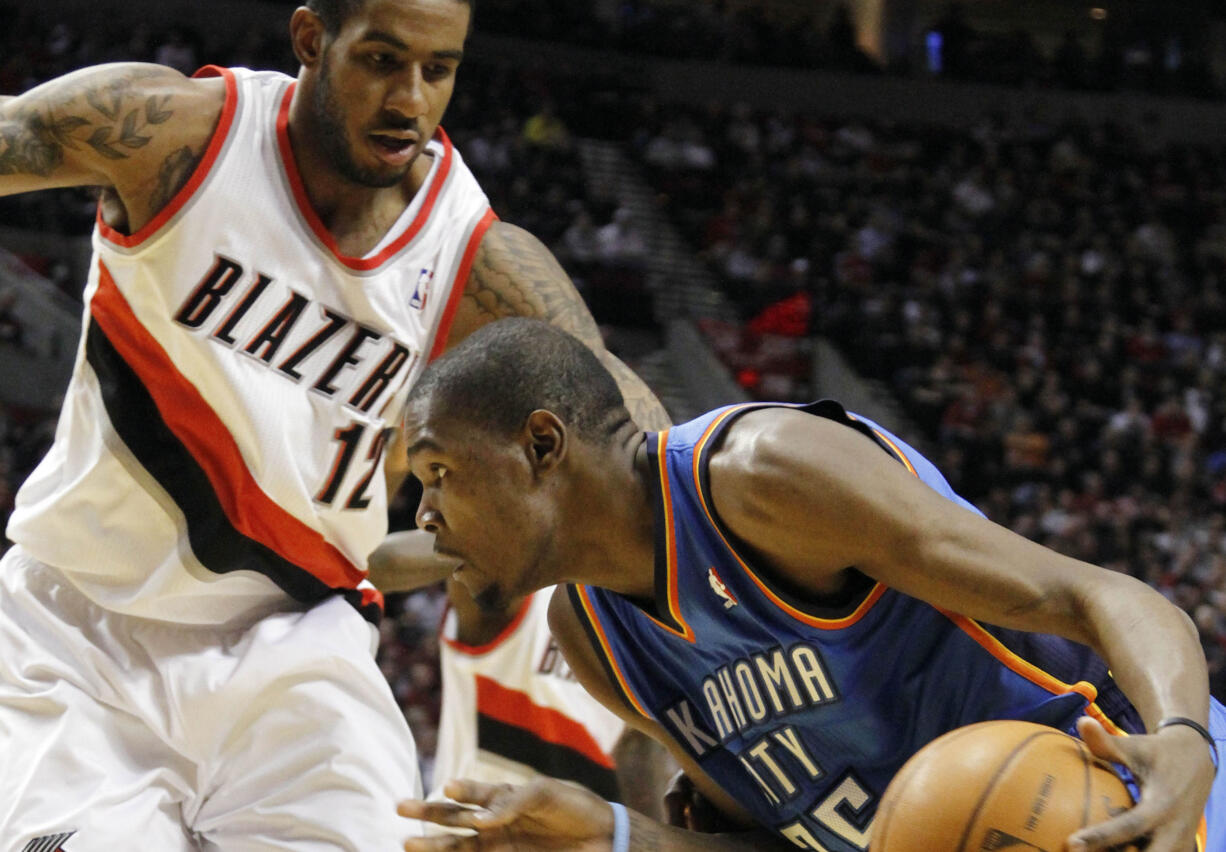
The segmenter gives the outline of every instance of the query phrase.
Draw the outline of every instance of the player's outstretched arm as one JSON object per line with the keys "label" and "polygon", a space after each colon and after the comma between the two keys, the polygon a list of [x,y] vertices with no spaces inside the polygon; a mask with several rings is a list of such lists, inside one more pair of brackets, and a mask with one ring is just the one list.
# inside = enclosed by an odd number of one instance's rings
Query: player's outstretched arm
{"label": "player's outstretched arm", "polygon": [[[614,817],[609,803],[581,787],[542,777],[524,785],[493,785],[470,781],[451,781],[444,788],[445,795],[459,803],[411,801],[401,804],[399,814],[450,827],[472,829],[476,835],[434,837],[409,840],[405,845],[406,852],[440,852],[444,850],[465,850],[469,852],[525,852],[529,850],[571,850],[575,852],[609,852],[614,835]],[[760,832],[717,835],[701,834],[665,825],[630,810],[629,815],[629,849],[656,852],[793,849],[791,845]]]}
{"label": "player's outstretched arm", "polygon": [[224,84],[219,80],[192,80],[171,68],[143,63],[116,63],[83,69],[49,81],[21,95],[0,100],[0,196],[53,187],[94,186],[113,187],[126,208],[129,228],[137,229],[155,215],[185,182],[204,151],[224,105]]}
{"label": "player's outstretched arm", "polygon": [[431,585],[446,578],[456,566],[457,560],[436,555],[433,550],[434,535],[423,530],[406,530],[389,534],[371,556],[368,562],[369,579],[377,588],[386,593],[399,592],[408,592]]}
{"label": "player's outstretched arm", "polygon": [[488,322],[510,316],[533,317],[546,320],[580,339],[598,355],[617,381],[631,415],[641,429],[664,430],[670,423],[667,413],[656,397],[633,371],[605,349],[598,327],[567,274],[544,244],[524,229],[507,223],[494,222],[480,243],[448,341],[451,346]]}
{"label": "player's outstretched arm", "polygon": [[1116,739],[1097,736],[1092,722],[1082,731],[1091,750],[1127,763],[1142,783],[1142,803],[1106,823],[1081,830],[1071,837],[1070,850],[1101,850],[1152,833],[1149,852],[1189,852],[1214,776],[1209,747],[1194,729],[1180,724],[1158,730],[1160,719],[1185,716],[1207,727],[1209,696],[1205,661],[1191,619],[1148,586],[1130,577],[1069,558],[1018,535],[940,496],[866,437],[842,425],[792,410],[772,409],[747,414],[731,426],[710,467],[711,492],[718,514],[738,540],[786,586],[815,593],[834,591],[849,564],[893,588],[938,606],[955,619],[965,617],[1014,629],[1056,634],[1094,647],[1111,666],[1113,676],[1141,714],[1151,735]]}

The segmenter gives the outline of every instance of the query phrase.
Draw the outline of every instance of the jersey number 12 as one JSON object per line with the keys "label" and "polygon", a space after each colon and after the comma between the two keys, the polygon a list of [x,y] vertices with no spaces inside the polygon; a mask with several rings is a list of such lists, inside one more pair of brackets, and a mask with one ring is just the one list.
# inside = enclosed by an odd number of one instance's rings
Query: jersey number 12
{"label": "jersey number 12", "polygon": [[[365,424],[354,422],[349,427],[336,429],[333,437],[340,445],[326,481],[315,497],[316,502],[330,506],[334,503],[339,489],[347,474],[367,429]],[[382,429],[374,438],[366,455],[368,469],[352,490],[344,504],[345,509],[365,509],[371,500],[366,491],[377,469],[390,430]]]}

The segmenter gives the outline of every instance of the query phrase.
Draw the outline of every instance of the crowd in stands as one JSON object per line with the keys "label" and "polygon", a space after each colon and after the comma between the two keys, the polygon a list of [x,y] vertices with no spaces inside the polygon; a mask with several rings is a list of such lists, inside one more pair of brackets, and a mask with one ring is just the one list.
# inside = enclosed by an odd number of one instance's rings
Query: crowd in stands
{"label": "crowd in stands", "polygon": [[964,131],[824,119],[735,107],[703,111],[647,109],[634,145],[679,225],[692,239],[748,322],[737,329],[706,323],[717,349],[744,359],[746,346],[818,334],[832,340],[863,373],[888,385],[914,420],[935,459],[957,488],[993,518],[1064,553],[1143,578],[1194,616],[1212,665],[1216,694],[1226,694],[1226,149],[1159,144],[1138,128],[987,119]]}
{"label": "crowd in stands", "polygon": [[479,14],[481,30],[668,57],[704,59],[769,66],[874,73],[933,75],[1013,86],[1035,86],[1116,91],[1121,89],[1179,93],[1208,98],[1221,94],[1221,82],[1214,80],[1205,45],[1197,40],[1196,25],[1171,15],[1139,16],[1127,21],[1105,16],[1091,31],[1068,30],[1059,42],[1048,47],[1034,30],[1013,27],[1000,31],[973,23],[965,3],[955,0],[931,20],[918,22],[915,42],[888,59],[869,56],[861,47],[847,0],[824,0],[807,4],[767,3],[750,0],[712,0],[708,2],[679,2],[675,0],[616,0],[581,4],[566,0],[482,0]]}

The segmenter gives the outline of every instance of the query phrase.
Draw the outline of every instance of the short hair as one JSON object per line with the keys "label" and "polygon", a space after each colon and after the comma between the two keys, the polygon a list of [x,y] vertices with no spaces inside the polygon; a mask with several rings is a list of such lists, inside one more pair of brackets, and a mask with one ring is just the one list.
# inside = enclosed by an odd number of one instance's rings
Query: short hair
{"label": "short hair", "polygon": [[594,443],[607,443],[631,418],[613,376],[589,348],[573,336],[540,319],[506,318],[481,327],[425,370],[408,395],[408,404],[427,397],[438,406],[442,416],[499,436],[513,436],[534,410],[545,409],[554,413],[583,438]]}
{"label": "short hair", "polygon": [[[326,32],[331,36],[335,36],[340,30],[351,15],[363,6],[366,0],[305,0],[305,6],[321,18],[324,24]],[[476,0],[455,0],[470,6],[470,16],[475,16],[475,10]]]}

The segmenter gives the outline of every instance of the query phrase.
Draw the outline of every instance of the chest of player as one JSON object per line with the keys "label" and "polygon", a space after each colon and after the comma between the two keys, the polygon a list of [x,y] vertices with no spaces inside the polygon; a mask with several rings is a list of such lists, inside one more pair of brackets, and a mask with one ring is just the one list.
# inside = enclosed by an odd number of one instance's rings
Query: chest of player
{"label": "chest of player", "polygon": [[877,800],[901,764],[925,743],[958,725],[1011,712],[1053,724],[1070,723],[1086,702],[1079,694],[1054,694],[1019,675],[943,613],[920,601],[877,586],[839,612],[787,611],[790,604],[750,575],[726,550],[680,538],[675,542],[676,562],[653,615],[622,599],[604,595],[610,617],[602,619],[616,661],[631,695],[732,796],[746,806],[758,820],[804,848],[846,851],[866,848]]}
{"label": "chest of player", "polygon": [[[277,75],[241,72],[227,103],[233,122],[220,130],[191,183],[168,209],[172,218],[147,234],[128,239],[100,225],[94,241],[99,256],[137,319],[207,398],[268,408],[275,403],[287,417],[314,416],[332,407],[357,420],[372,421],[419,369],[434,342],[473,219],[485,200],[470,184],[448,141],[432,141],[423,157],[430,165],[426,179],[366,257],[346,257],[317,215],[295,164],[286,127],[292,81]],[[228,394],[210,382],[233,382]]]}
{"label": "chest of player", "polygon": [[429,296],[432,269],[421,266],[414,281],[400,269],[378,281],[345,281],[318,275],[311,281],[285,281],[251,264],[217,252],[187,292],[175,293],[162,320],[167,334],[181,339],[181,347],[199,350],[204,361],[215,361],[221,369],[243,370],[245,380],[258,386],[271,382],[287,382],[324,400],[335,401],[357,415],[370,414],[397,391],[420,363],[427,327],[407,313]]}

